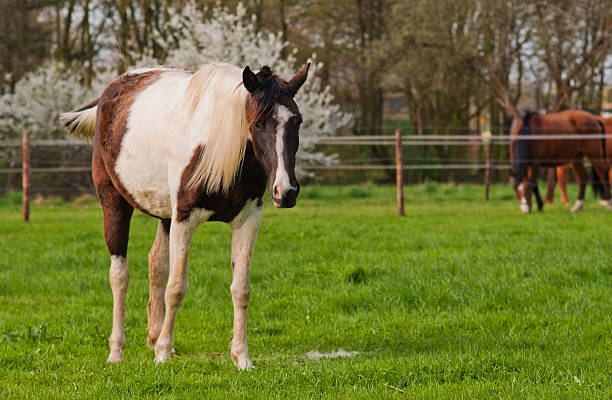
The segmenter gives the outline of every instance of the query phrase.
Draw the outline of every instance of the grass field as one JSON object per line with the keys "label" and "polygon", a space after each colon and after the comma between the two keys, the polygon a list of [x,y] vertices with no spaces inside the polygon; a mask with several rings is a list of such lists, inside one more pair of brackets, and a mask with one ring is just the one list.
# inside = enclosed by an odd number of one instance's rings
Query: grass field
{"label": "grass field", "polygon": [[[30,224],[22,224],[17,195],[0,200],[0,398],[177,398],[284,398],[573,399],[612,398],[612,216],[589,196],[584,212],[573,214],[558,203],[532,215],[522,216],[509,186],[492,187],[492,202],[482,202],[482,187],[428,184],[406,188],[406,217],[396,217],[394,187],[305,187],[294,210],[275,210],[268,198],[253,260],[248,334],[250,357],[257,369],[248,373],[236,370],[229,357],[232,322],[231,273],[229,259],[230,229],[225,224],[209,223],[197,229],[190,258],[189,290],[176,321],[175,346],[180,355],[161,366],[154,365],[152,352],[146,346],[147,254],[156,230],[156,221],[139,213],[133,218],[128,259],[132,272],[127,298],[125,363],[107,366],[112,300],[108,277],[109,259],[102,238],[101,211],[92,200],[75,205],[53,200],[33,207]],[[327,352],[342,349],[359,353],[349,358],[310,360],[304,355],[311,350]]]}

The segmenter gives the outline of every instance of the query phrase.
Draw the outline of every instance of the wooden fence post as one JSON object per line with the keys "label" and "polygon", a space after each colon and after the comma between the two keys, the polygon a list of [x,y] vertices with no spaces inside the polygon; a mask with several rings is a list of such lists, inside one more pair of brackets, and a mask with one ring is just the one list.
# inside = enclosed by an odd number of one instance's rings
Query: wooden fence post
{"label": "wooden fence post", "polygon": [[24,223],[29,221],[29,197],[30,175],[30,160],[29,137],[28,130],[24,130],[22,136],[22,199],[23,219]]}
{"label": "wooden fence post", "polygon": [[485,173],[484,177],[485,191],[485,201],[489,200],[490,177],[491,169],[491,157],[492,137],[487,137],[486,152]]}
{"label": "wooden fence post", "polygon": [[403,180],[403,174],[402,151],[402,146],[401,131],[398,127],[395,132],[396,145],[396,181],[397,191],[398,213],[399,217],[404,215],[404,203]]}

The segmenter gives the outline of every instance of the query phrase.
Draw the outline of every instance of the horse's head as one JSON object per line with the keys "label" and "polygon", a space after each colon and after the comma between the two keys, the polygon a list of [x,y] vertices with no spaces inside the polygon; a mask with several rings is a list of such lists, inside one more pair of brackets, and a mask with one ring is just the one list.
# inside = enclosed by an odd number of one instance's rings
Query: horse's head
{"label": "horse's head", "polygon": [[534,114],[528,112],[522,120],[515,118],[512,125],[510,133],[511,134],[510,153],[512,171],[513,185],[516,196],[520,204],[520,209],[522,213],[529,213],[531,210],[531,188],[528,176],[528,160],[531,140],[518,140],[519,136],[531,134],[531,129],[528,122]]}
{"label": "horse's head", "polygon": [[275,206],[281,208],[289,208],[295,206],[300,187],[295,174],[295,159],[299,143],[299,128],[302,121],[302,117],[293,98],[306,79],[310,63],[308,63],[287,82],[272,73],[268,67],[264,67],[256,74],[252,72],[248,66],[243,70],[243,83],[249,94],[247,101],[247,117],[255,155],[264,168],[270,180],[270,190]]}

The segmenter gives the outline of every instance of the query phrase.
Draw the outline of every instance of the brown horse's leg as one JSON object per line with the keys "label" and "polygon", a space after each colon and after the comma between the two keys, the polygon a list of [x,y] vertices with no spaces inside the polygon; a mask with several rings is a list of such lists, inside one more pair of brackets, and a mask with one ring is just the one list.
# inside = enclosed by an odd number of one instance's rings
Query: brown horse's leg
{"label": "brown horse's leg", "polygon": [[150,288],[149,295],[149,300],[147,305],[148,321],[148,333],[147,344],[149,348],[153,349],[161,331],[165,314],[165,303],[164,299],[165,293],[165,288],[168,280],[169,266],[169,240],[170,220],[159,220],[156,238],[148,256]]}
{"label": "brown horse's leg", "polygon": [[[612,167],[608,166],[608,187],[611,187],[612,183]],[[608,209],[612,209],[612,199],[611,199],[608,204]],[[611,189],[612,191],[612,188]]]}
{"label": "brown horse's leg", "polygon": [[547,190],[545,200],[545,204],[553,204],[554,200],[555,184],[556,184],[555,175],[555,169],[553,168],[548,168],[547,171]]}
{"label": "brown horse's leg", "polygon": [[609,205],[610,195],[610,187],[608,179],[607,181],[608,169],[606,163],[602,161],[598,160],[592,161],[593,166],[598,176],[602,189],[601,195],[601,199],[604,205]]}
{"label": "brown horse's leg", "polygon": [[105,170],[98,153],[95,150],[92,165],[92,174],[96,190],[104,215],[104,236],[111,258],[111,264],[109,272],[110,283],[113,295],[113,328],[109,339],[110,353],[107,361],[113,363],[123,361],[123,350],[125,346],[124,322],[125,312],[125,297],[129,280],[129,270],[126,258],[129,234],[130,222],[133,211],[133,207],[123,198],[113,185]]}
{"label": "brown horse's leg", "polygon": [[566,205],[570,205],[570,200],[567,193],[567,184],[568,178],[567,173],[568,169],[568,165],[564,164],[557,167],[556,168],[557,179],[559,186],[561,194],[561,202]]}
{"label": "brown horse's leg", "polygon": [[544,203],[540,194],[537,181],[538,179],[538,167],[533,165],[528,171],[529,185],[530,183],[531,190],[534,195],[538,209],[538,211],[542,211]]}
{"label": "brown horse's leg", "polygon": [[579,190],[578,197],[575,204],[571,209],[572,212],[576,212],[581,210],[584,205],[584,197],[587,179],[589,179],[582,160],[576,160],[571,162],[571,165],[579,185]]}

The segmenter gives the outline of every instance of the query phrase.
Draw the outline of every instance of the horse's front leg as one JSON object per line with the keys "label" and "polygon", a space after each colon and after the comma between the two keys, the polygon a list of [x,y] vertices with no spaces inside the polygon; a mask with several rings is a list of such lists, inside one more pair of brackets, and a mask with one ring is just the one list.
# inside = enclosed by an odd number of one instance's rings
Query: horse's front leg
{"label": "horse's front leg", "polygon": [[193,233],[198,224],[194,222],[193,216],[183,221],[179,221],[173,216],[169,234],[170,268],[168,280],[165,292],[165,300],[166,310],[163,325],[155,346],[155,361],[158,363],[164,362],[170,358],[174,353],[173,344],[173,332],[177,311],[182,302],[188,287],[187,275],[188,263],[188,255]]}
{"label": "horse's front leg", "polygon": [[535,165],[529,169],[528,173],[529,183],[531,187],[531,190],[534,195],[538,209],[538,211],[542,211],[544,203],[540,194],[537,181],[538,177],[538,169],[537,165]]}
{"label": "horse's front leg", "polygon": [[253,366],[248,356],[247,339],[247,318],[250,293],[250,264],[253,248],[261,221],[262,209],[260,201],[255,201],[246,206],[241,212],[230,224],[232,231],[232,261],[233,279],[230,288],[234,309],[233,339],[231,345],[231,356],[234,363],[239,369],[251,369]]}

